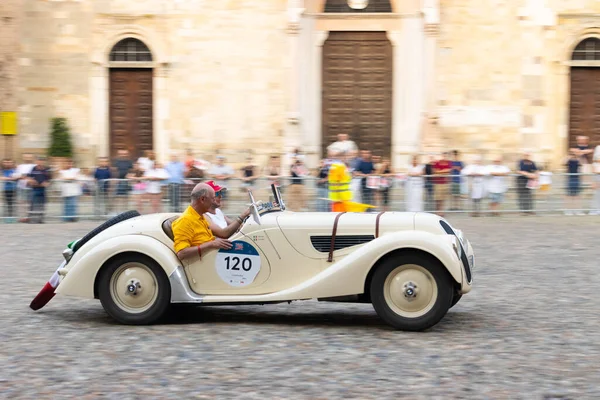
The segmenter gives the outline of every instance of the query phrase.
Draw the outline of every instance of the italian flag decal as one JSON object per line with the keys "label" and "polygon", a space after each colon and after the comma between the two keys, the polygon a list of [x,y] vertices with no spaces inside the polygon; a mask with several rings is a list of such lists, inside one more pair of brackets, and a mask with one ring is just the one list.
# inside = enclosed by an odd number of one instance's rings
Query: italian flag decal
{"label": "italian flag decal", "polygon": [[45,306],[55,295],[55,290],[58,286],[60,282],[60,277],[58,271],[65,266],[66,262],[65,260],[57,269],[48,281],[37,295],[30,304],[30,308],[34,310],[38,310]]}

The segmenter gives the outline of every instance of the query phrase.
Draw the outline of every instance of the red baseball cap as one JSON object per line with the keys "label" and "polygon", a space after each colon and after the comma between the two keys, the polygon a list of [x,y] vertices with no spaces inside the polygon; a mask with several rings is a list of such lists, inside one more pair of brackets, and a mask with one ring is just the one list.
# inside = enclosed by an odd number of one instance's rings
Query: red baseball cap
{"label": "red baseball cap", "polygon": [[227,188],[219,186],[213,180],[209,180],[211,181],[204,182],[208,185],[216,192],[214,193],[221,191],[226,191],[227,189]]}

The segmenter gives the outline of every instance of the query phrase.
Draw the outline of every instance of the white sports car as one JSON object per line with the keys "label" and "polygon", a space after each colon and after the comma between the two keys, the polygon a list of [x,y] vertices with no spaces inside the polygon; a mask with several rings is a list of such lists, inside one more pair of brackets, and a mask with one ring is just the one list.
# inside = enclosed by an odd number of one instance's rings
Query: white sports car
{"label": "white sports car", "polygon": [[207,252],[201,259],[179,260],[174,251],[171,225],[178,215],[172,214],[157,214],[141,216],[135,211],[124,213],[106,222],[81,239],[70,244],[63,253],[65,260],[31,304],[32,309],[42,308],[56,293],[100,300],[106,312],[119,322],[127,324],[147,324],[155,322],[166,314],[173,303],[192,303],[202,305],[263,304],[312,299],[341,302],[370,302],[383,320],[397,329],[416,331],[433,327],[463,295],[471,290],[474,258],[470,243],[444,219],[432,214],[400,212],[370,213],[303,213],[286,210],[278,188],[273,187],[274,203],[257,203],[249,192],[253,213],[230,239],[233,243],[232,249]]}

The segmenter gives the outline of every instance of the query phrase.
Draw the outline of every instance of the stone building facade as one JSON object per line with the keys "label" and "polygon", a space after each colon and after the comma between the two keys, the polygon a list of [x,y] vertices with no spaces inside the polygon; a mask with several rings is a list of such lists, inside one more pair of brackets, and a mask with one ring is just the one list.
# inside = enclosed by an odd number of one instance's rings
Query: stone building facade
{"label": "stone building facade", "polygon": [[[19,39],[21,15],[20,4],[20,0],[2,0],[0,3],[0,112],[16,112],[19,106],[18,95],[18,69]],[[18,138],[13,136],[7,136],[0,139],[0,153],[5,157],[12,157],[19,147]]]}
{"label": "stone building facade", "polygon": [[[600,104],[600,57],[595,58],[596,38],[600,38],[600,4],[594,0],[372,0],[368,1],[324,0],[65,0],[61,1],[3,0],[0,5],[1,31],[11,30],[17,37],[0,48],[0,59],[12,59],[8,85],[0,85],[1,93],[10,92],[18,101],[19,118],[18,150],[40,152],[48,146],[49,119],[55,115],[69,118],[80,164],[91,165],[97,156],[113,155],[118,148],[129,148],[134,154],[152,147],[164,161],[172,150],[190,149],[209,158],[218,150],[234,162],[242,161],[250,150],[261,163],[270,155],[301,147],[313,166],[337,133],[348,133],[362,146],[391,157],[395,166],[404,166],[412,154],[455,148],[468,154],[506,153],[511,160],[528,148],[536,159],[558,167],[573,134],[591,135],[593,145],[600,144],[600,116],[594,107]],[[0,78],[6,80],[6,62],[1,63]],[[578,44],[580,57],[573,55]]]}

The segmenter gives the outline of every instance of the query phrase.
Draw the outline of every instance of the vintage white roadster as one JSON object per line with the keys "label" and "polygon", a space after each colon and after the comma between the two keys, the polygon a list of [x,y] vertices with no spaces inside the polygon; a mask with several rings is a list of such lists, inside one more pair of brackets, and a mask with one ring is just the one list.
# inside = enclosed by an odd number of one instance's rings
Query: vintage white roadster
{"label": "vintage white roadster", "polygon": [[171,224],[178,216],[174,214],[158,214],[141,216],[135,211],[124,213],[103,224],[78,241],[71,243],[63,253],[65,260],[31,304],[32,309],[42,308],[55,294],[99,299],[107,313],[119,322],[127,324],[149,324],[157,321],[167,314],[172,303],[192,303],[202,305],[262,304],[314,299],[323,301],[370,302],[383,320],[397,329],[416,331],[427,329],[438,323],[461,296],[471,290],[474,256],[470,243],[444,219],[432,214],[400,212],[372,213],[303,213],[286,210],[278,188],[273,187],[274,203],[256,203],[250,192],[253,214],[230,239],[233,243],[233,249],[208,252],[201,258],[180,261],[174,251]]}

